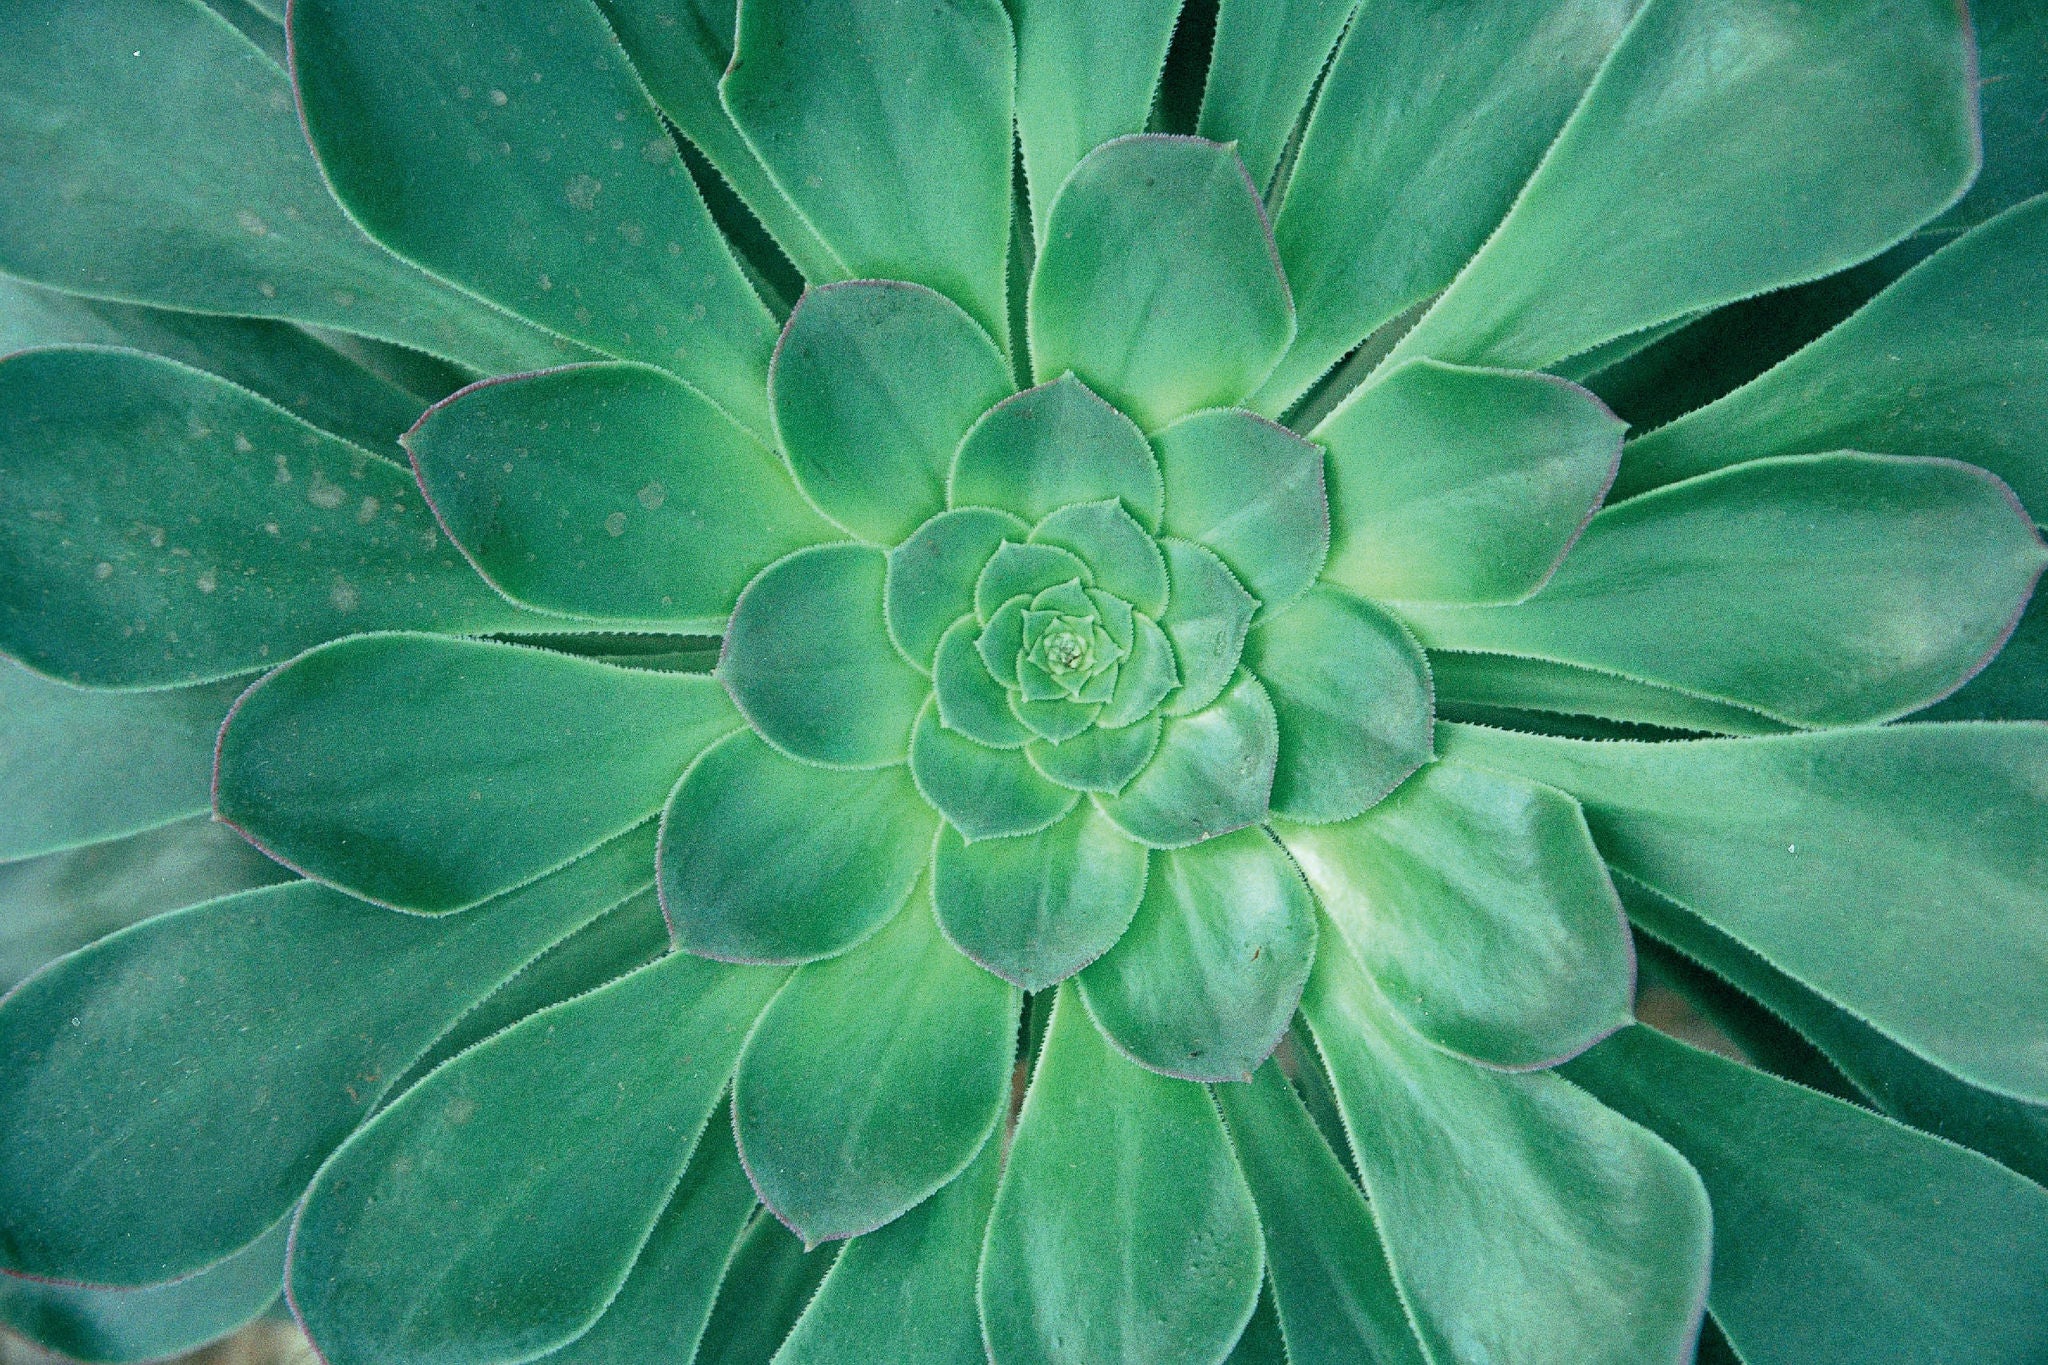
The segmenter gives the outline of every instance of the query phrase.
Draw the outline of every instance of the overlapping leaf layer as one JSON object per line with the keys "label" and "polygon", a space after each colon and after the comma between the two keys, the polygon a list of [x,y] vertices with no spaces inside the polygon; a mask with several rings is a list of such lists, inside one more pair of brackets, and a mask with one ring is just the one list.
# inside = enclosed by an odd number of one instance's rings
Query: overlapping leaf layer
{"label": "overlapping leaf layer", "polygon": [[[1454,12],[1423,0],[971,0],[912,12],[880,0],[296,0],[17,0],[0,29],[0,752],[0,1322],[89,1360],[147,1360],[233,1329],[280,1289],[331,1365],[769,1361],[1543,1362],[2039,1360],[2048,1283],[2048,617],[2029,603],[2045,563],[2048,27],[2020,0],[1842,0],[1492,0]],[[1649,1029],[1681,997],[1704,1050]]]}

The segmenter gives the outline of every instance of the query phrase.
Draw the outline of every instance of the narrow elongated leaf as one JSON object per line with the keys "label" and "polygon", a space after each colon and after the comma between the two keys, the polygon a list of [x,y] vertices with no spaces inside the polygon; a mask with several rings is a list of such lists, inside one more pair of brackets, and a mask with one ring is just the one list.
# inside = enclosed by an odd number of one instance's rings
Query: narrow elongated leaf
{"label": "narrow elongated leaf", "polygon": [[960,1174],[989,1137],[1007,1107],[1021,993],[971,964],[940,935],[923,887],[909,906],[871,940],[839,958],[801,969],[766,1011],[742,1053],[734,1086],[735,1130],[749,1174],[767,1206],[810,1243],[868,1233],[901,1215]]}
{"label": "narrow elongated leaf", "polygon": [[448,1362],[518,1360],[563,1344],[586,1331],[620,1290],[643,1243],[652,1231],[720,1096],[747,1031],[786,973],[773,969],[731,967],[676,953],[609,986],[534,1016],[434,1072],[343,1145],[314,1181],[294,1231],[290,1283],[294,1308],[332,1365],[362,1365],[423,1355]]}
{"label": "narrow elongated leaf", "polygon": [[1154,439],[1166,486],[1163,533],[1199,543],[1215,553],[1260,603],[1260,619],[1284,609],[1312,583],[1323,566],[1331,535],[1322,451],[1285,429],[1240,409],[1195,413],[1160,431]]}
{"label": "narrow elongated leaf", "polygon": [[680,947],[708,956],[736,962],[798,962],[837,953],[866,937],[903,905],[928,858],[936,821],[902,765],[859,771],[825,770],[783,757],[750,730],[741,729],[704,750],[677,785],[664,811],[659,861],[663,905]]}
{"label": "narrow elongated leaf", "polygon": [[1315,903],[1287,852],[1263,829],[1248,829],[1156,856],[1137,915],[1115,946],[1076,977],[1077,991],[1100,1028],[1132,1059],[1163,1074],[1201,1081],[1242,1081],[1270,1055],[1291,1021],[1316,950]]}
{"label": "narrow elongated leaf", "polygon": [[1493,1072],[1430,1048],[1396,1019],[1335,933],[1326,934],[1303,1004],[1331,1077],[1387,1255],[1428,1356],[1442,1361],[1479,1357],[1640,1364],[1689,1360],[1706,1296],[1711,1218],[1701,1179],[1670,1146],[1552,1074]]}
{"label": "narrow elongated leaf", "polygon": [[1792,728],[1753,709],[1710,700],[1612,673],[1516,655],[1475,653],[1441,650],[1430,653],[1431,679],[1439,711],[1512,708],[1572,717],[1589,717],[1709,734],[1736,735],[1781,734]]}
{"label": "narrow elongated leaf", "polygon": [[848,1359],[888,1360],[903,1365],[981,1365],[986,1360],[975,1296],[975,1268],[1001,1168],[1001,1142],[992,1134],[968,1168],[925,1202],[883,1228],[849,1243],[774,1358],[776,1365],[832,1365]]}
{"label": "narrow elongated leaf", "polygon": [[990,1358],[997,1365],[1036,1361],[1220,1362],[1253,1312],[1263,1274],[1257,1213],[1211,1099],[1195,1086],[1154,1075],[1118,1057],[1098,1033],[1071,989],[1061,988],[999,1189],[982,1256],[978,1296]]}
{"label": "narrow elongated leaf", "polygon": [[245,1248],[195,1276],[154,1288],[123,1290],[92,1289],[42,1283],[10,1277],[0,1278],[0,1323],[34,1343],[67,1358],[89,1362],[137,1362],[161,1359],[208,1343],[240,1327],[269,1308],[281,1292],[289,1222],[283,1220]]}
{"label": "narrow elongated leaf", "polygon": [[[2048,1182],[2048,1105],[2023,1102],[1973,1086],[1910,1051],[1766,962],[1761,956],[1676,903],[1623,873],[1615,879],[1632,922],[1760,1001],[1839,1072],[1843,1081],[1877,1109],[1923,1130],[1980,1151],[2038,1183]],[[1780,1071],[1790,1079],[1811,1084],[1806,1075]],[[1771,1058],[1759,1057],[1769,1070]]]}
{"label": "narrow elongated leaf", "polygon": [[1363,816],[1334,826],[1281,826],[1279,834],[1396,1014],[1426,1039],[1477,1061],[1513,1069],[1555,1064],[1629,1021],[1634,984],[1633,953],[1619,901],[1576,803],[1554,789],[1449,763],[1435,763]]}
{"label": "narrow elongated leaf", "polygon": [[959,441],[981,414],[1014,391],[1010,366],[989,336],[960,306],[928,288],[895,282],[863,281],[808,290],[792,314],[778,345],[769,384],[777,436],[799,483],[819,508],[855,535],[887,545],[897,544],[946,506],[946,482]]}
{"label": "narrow elongated leaf", "polygon": [[933,903],[938,923],[950,941],[978,964],[1029,991],[1043,991],[1099,957],[1123,934],[1138,906],[1148,875],[1148,850],[1128,838],[1092,805],[1084,803],[1053,825],[1036,834],[966,842],[955,828],[942,831],[934,855]]}
{"label": "narrow elongated leaf", "polygon": [[[776,328],[721,238],[631,64],[591,0],[512,0],[477,14],[454,0],[301,0],[290,11],[294,78],[308,136],[337,198],[373,236],[405,257],[523,317],[608,354],[663,366],[688,381],[760,436],[768,431],[764,386]],[[466,36],[460,44],[445,41],[454,24]],[[494,227],[478,232],[479,214]]]}
{"label": "narrow elongated leaf", "polygon": [[58,684],[10,663],[0,662],[0,863],[62,851],[159,827],[207,810],[206,760],[219,724],[240,688],[234,683],[143,693],[94,692]]}
{"label": "narrow elongated leaf", "polygon": [[1966,189],[1979,164],[1972,54],[1965,16],[1946,0],[1862,0],[1816,10],[1770,0],[1648,0],[1497,232],[1389,359],[1425,355],[1471,364],[1542,368],[1614,338],[1769,289],[1826,275],[1878,253],[1942,210]]}
{"label": "narrow elongated leaf", "polygon": [[[1361,6],[1329,68],[1278,209],[1274,231],[1299,313],[1298,338],[1252,405],[1270,415],[1279,415],[1371,332],[1447,285],[1494,230],[1640,4],[1640,0],[1496,0],[1479,8],[1446,9],[1430,0],[1378,0]],[[1243,9],[1279,13],[1277,6],[1245,4]]]}
{"label": "narrow elongated leaf", "polygon": [[949,476],[948,495],[952,506],[995,506],[1034,523],[1067,504],[1117,497],[1145,527],[1158,526],[1163,498],[1162,478],[1156,458],[1135,423],[1069,374],[1024,392],[992,408],[964,438]]}
{"label": "narrow elongated leaf", "polygon": [[1620,1111],[1659,1130],[1696,1167],[1713,1202],[1714,1261],[1710,1303],[1717,1321],[1749,1365],[1970,1360],[2018,1365],[2048,1350],[2048,1329],[2037,1309],[2048,1289],[2048,1192],[1986,1160],[1857,1108],[1635,1026],[1572,1063],[1565,1074]]}
{"label": "narrow elongated leaf", "polygon": [[929,681],[905,662],[890,639],[885,619],[886,557],[878,548],[831,544],[798,551],[773,564],[752,581],[735,606],[716,674],[757,731],[777,748],[807,762],[851,769],[884,766],[905,758],[911,724],[930,693]]}
{"label": "narrow elongated leaf", "polygon": [[1716,471],[1600,512],[1545,590],[1520,606],[1470,609],[1409,608],[1404,614],[1426,646],[1524,655],[1609,671],[1762,711],[1772,718],[1807,727],[1888,720],[1947,695],[1984,666],[2016,624],[2048,555],[2031,522],[2003,484],[1976,468],[1949,461],[1846,454],[1774,458]]}
{"label": "narrow elongated leaf", "polygon": [[[681,772],[710,742],[736,727],[738,718],[714,681],[701,675],[631,670],[513,645],[412,635],[351,638],[302,656],[249,689],[223,727],[213,792],[216,813],[282,862],[371,900],[429,913],[461,909],[562,865],[654,814]],[[388,724],[393,708],[403,708],[403,727]]]}
{"label": "narrow elongated leaf", "polygon": [[167,686],[216,679],[280,663],[305,648],[350,632],[408,627],[466,633],[531,625],[537,618],[498,598],[444,542],[406,469],[318,431],[241,388],[173,362],[119,350],[31,351],[0,363],[0,494],[16,510],[0,530],[0,646],[47,674],[99,686]]}
{"label": "narrow elongated leaf", "polygon": [[9,989],[42,965],[106,935],[167,911],[289,879],[288,871],[261,854],[234,831],[201,814],[134,835],[0,865],[0,905],[6,906],[6,921],[0,927],[0,992]]}
{"label": "narrow elongated leaf", "polygon": [[0,277],[0,355],[32,347],[59,345],[123,346],[172,359],[240,384],[317,427],[376,452],[396,459],[396,441],[432,399],[461,385],[460,373],[417,352],[408,353],[420,373],[399,376],[372,369],[368,356],[348,356],[299,327],[270,319],[222,317],[104,301]]}
{"label": "narrow elongated leaf", "polygon": [[2038,198],[2004,213],[1923,262],[1839,326],[1757,380],[1629,445],[1616,486],[1624,495],[1743,459],[1846,448],[1962,459],[1989,469],[2012,486],[2037,520],[2048,519],[2048,445],[2040,437],[2048,422],[2048,266],[2048,198]]}
{"label": "narrow elongated leaf", "polygon": [[1989,1090],[2048,1103],[2048,1043],[2035,1001],[2048,992],[2048,962],[2037,949],[2044,850],[2038,786],[2048,727],[1959,723],[1845,731],[1836,734],[1662,744],[1574,742],[1449,724],[1439,731],[1444,757],[1549,783],[1577,796],[1603,854],[1613,865],[1689,908],[1790,975],[1922,1056]]}
{"label": "narrow elongated leaf", "polygon": [[1257,627],[1247,638],[1244,663],[1266,688],[1277,716],[1279,747],[1272,792],[1272,810],[1291,819],[1318,822],[1350,819],[1390,792],[1432,755],[1432,693],[1427,661],[1407,630],[1368,601],[1323,583],[1277,617]]}
{"label": "narrow elongated leaf", "polygon": [[[80,1282],[150,1284],[202,1269],[247,1245],[288,1212],[318,1167],[437,1035],[548,945],[647,884],[651,874],[652,830],[621,839],[552,876],[464,915],[437,919],[394,914],[305,881],[247,892],[146,921],[62,960],[25,983],[0,1006],[0,1071],[9,1100],[0,1135],[0,1247],[10,1270]],[[118,1140],[106,1127],[112,1114],[125,1115]]]}
{"label": "narrow elongated leaf", "polygon": [[26,0],[0,18],[0,190],[12,207],[0,229],[0,268],[26,279],[107,299],[198,311],[311,322],[397,341],[493,373],[576,359],[578,351],[430,279],[369,240],[336,206],[308,153],[284,70],[197,0],[146,0],[103,14],[59,0]]}
{"label": "narrow elongated leaf", "polygon": [[720,1294],[691,1365],[755,1365],[773,1355],[803,1312],[844,1244],[834,1243],[824,1248],[809,1249],[765,1210],[758,1214],[734,1253],[720,1286]]}
{"label": "narrow elongated leaf", "polygon": [[1151,762],[1118,795],[1092,797],[1101,811],[1133,838],[1154,848],[1184,847],[1261,821],[1268,811],[1278,745],[1274,706],[1261,683],[1242,671],[1224,694],[1205,710],[1167,721]]}
{"label": "narrow elongated leaf", "polygon": [[1294,336],[1293,308],[1258,193],[1232,148],[1191,137],[1141,136],[1116,140],[1086,155],[1066,180],[1044,229],[1029,302],[1033,370],[1042,381],[1071,371],[1150,432],[1198,409],[1236,405],[1258,387]]}
{"label": "narrow elongated leaf", "polygon": [[1017,47],[1016,114],[1025,178],[1029,187],[1033,241],[1044,243],[1051,206],[1073,168],[1087,153],[1110,139],[1144,130],[1182,0],[1024,0],[1016,6]]}
{"label": "narrow elongated leaf", "polygon": [[713,165],[808,281],[816,283],[845,278],[848,271],[776,185],[725,110],[718,86],[732,58],[739,0],[597,0],[656,104]]}
{"label": "narrow elongated leaf", "polygon": [[1357,0],[1289,0],[1281,5],[1250,0],[1225,0],[1218,6],[1213,58],[1207,75],[1197,132],[1216,142],[1235,143],[1256,185],[1267,186],[1345,25],[1357,7]]}
{"label": "narrow elongated leaf", "polygon": [[741,591],[758,571],[789,552],[840,536],[803,500],[777,456],[695,391],[661,371],[636,365],[602,363],[475,385],[432,409],[404,438],[421,485],[443,527],[492,586],[525,605],[613,623],[650,624],[685,632],[719,633]]}
{"label": "narrow elongated leaf", "polygon": [[925,284],[959,305],[992,337],[1006,340],[1005,271],[1010,223],[1013,45],[1010,21],[1000,0],[970,0],[926,12],[909,24],[890,0],[743,0],[739,7],[735,54],[720,87],[725,108],[772,176],[851,276]]}
{"label": "narrow elongated leaf", "polygon": [[1468,604],[1519,601],[1543,586],[1599,505],[1620,459],[1623,424],[1585,389],[1549,376],[1479,370],[1424,361],[1406,365],[1349,399],[1311,432],[1329,451],[1332,547],[1325,575],[1332,581],[1380,599]]}
{"label": "narrow elongated leaf", "polygon": [[703,1336],[723,1275],[759,1203],[728,1131],[714,1116],[690,1156],[688,1166],[618,1292],[589,1331],[541,1359],[549,1365],[640,1365],[644,1362],[690,1358]]}
{"label": "narrow elongated leaf", "polygon": [[1387,1267],[1386,1256],[1366,1203],[1274,1061],[1261,1066],[1247,1085],[1219,1085],[1213,1089],[1259,1209],[1275,1305],[1286,1343],[1286,1358],[1296,1365],[1426,1365]]}

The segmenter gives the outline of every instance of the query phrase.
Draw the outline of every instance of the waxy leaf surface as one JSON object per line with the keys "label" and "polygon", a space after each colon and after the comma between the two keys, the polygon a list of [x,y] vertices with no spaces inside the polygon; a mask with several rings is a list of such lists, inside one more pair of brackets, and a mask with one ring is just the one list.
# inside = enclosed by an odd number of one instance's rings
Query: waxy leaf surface
{"label": "waxy leaf surface", "polygon": [[716,683],[704,676],[623,669],[571,656],[506,644],[394,634],[356,637],[310,652],[263,679],[236,704],[219,741],[214,794],[215,812],[285,864],[374,901],[428,914],[458,910],[559,867],[659,811],[677,775],[710,743],[741,723]]}
{"label": "waxy leaf surface", "polygon": [[602,363],[479,384],[434,407],[405,438],[420,482],[439,521],[487,580],[522,605],[608,622],[656,624],[678,631],[720,632],[739,594],[756,572],[791,551],[840,537],[797,493],[776,455],[694,390],[658,369]]}
{"label": "waxy leaf surface", "polygon": [[1330,540],[1329,505],[1325,494],[1323,451],[1285,429],[1241,409],[1192,413],[1154,436],[1165,483],[1164,534],[1199,543],[1215,553],[1259,603],[1260,620],[1285,608],[1309,587],[1323,567]]}
{"label": "waxy leaf surface", "polygon": [[997,1196],[980,1265],[980,1303],[989,1358],[998,1365],[1039,1361],[1221,1362],[1252,1313],[1261,1286],[1262,1258],[1257,1214],[1213,1103],[1200,1088],[1149,1073],[1112,1052],[1070,988],[1060,991]]}
{"label": "waxy leaf surface", "polygon": [[541,619],[502,600],[467,567],[439,533],[408,470],[323,433],[232,384],[169,361],[109,349],[29,352],[0,362],[0,490],[25,514],[9,517],[0,533],[0,646],[47,674],[97,686],[162,687],[251,673],[336,636],[377,629],[416,628],[459,633],[527,627]]}
{"label": "waxy leaf surface", "polygon": [[933,920],[928,893],[921,890],[892,922],[854,951],[798,971],[764,1014],[741,1055],[734,1086],[735,1130],[750,1176],[770,1210],[811,1243],[869,1233],[918,1204],[962,1172],[991,1135],[1008,1102],[1021,992],[976,967],[945,941]]}
{"label": "waxy leaf surface", "polygon": [[1293,310],[1260,199],[1235,151],[1194,137],[1140,136],[1110,142],[1085,156],[1062,187],[1043,235],[1029,300],[1033,369],[1041,380],[1072,372],[1151,432],[1197,409],[1235,405],[1250,395],[1284,352],[1294,333]]}
{"label": "waxy leaf surface", "polygon": [[583,1334],[621,1290],[722,1094],[742,1040],[785,973],[772,969],[731,967],[678,953],[602,989],[541,1012],[440,1068],[351,1138],[320,1171],[297,1222],[289,1277],[293,1304],[331,1365],[366,1365],[410,1358],[482,1363],[532,1357]]}
{"label": "waxy leaf surface", "polygon": [[[290,1211],[320,1164],[440,1033],[544,948],[647,884],[652,830],[618,840],[560,872],[461,916],[434,918],[395,914],[304,881],[223,898],[145,922],[61,961],[24,984],[0,1006],[0,1070],[10,1100],[0,1140],[0,1247],[9,1269],[47,1277],[104,1284],[148,1284],[198,1271],[248,1244]],[[122,1140],[106,1141],[107,1115],[127,1114]],[[310,1029],[332,1046],[300,1046]]]}
{"label": "waxy leaf surface", "polygon": [[1457,725],[1441,727],[1444,757],[1542,781],[1576,795],[1602,853],[1613,865],[1696,913],[1789,974],[1923,1057],[1988,1090],[2048,1103],[2048,1026],[2032,1004],[2048,992],[2048,958],[2038,949],[2045,848],[2038,790],[2048,727],[1959,723],[1915,725],[1817,735],[1662,744],[1576,742]]}
{"label": "waxy leaf surface", "polygon": [[512,312],[609,355],[656,364],[689,381],[758,435],[768,434],[765,387],[775,325],[721,238],[627,56],[591,0],[510,0],[477,12],[454,0],[295,0],[290,15],[295,86],[308,136],[336,198],[371,234],[400,255]]}
{"label": "waxy leaf surface", "polygon": [[1164,492],[1156,458],[1135,424],[1073,376],[1065,375],[1005,400],[985,414],[963,440],[949,476],[949,500],[954,507],[981,505],[1000,508],[1033,523],[1069,504],[1118,497],[1144,526],[1157,526]]}

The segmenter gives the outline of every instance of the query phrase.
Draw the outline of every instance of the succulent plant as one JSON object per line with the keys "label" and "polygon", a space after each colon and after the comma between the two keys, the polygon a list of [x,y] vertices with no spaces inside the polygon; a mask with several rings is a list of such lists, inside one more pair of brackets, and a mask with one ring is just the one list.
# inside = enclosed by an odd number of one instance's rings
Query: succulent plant
{"label": "succulent plant", "polygon": [[2048,478],[2048,26],[2030,1],[1782,0],[737,0],[12,0],[0,27],[0,641],[0,901],[0,1320],[92,1360],[148,1359],[212,1338],[287,1297],[329,1365],[735,1361],[2038,1362],[2048,1323],[2048,613],[2032,610]]}

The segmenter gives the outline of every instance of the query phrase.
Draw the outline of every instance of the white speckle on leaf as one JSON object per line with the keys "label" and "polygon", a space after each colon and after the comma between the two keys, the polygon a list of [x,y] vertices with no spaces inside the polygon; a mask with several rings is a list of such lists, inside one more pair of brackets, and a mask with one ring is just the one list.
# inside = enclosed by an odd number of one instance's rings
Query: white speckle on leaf
{"label": "white speckle on leaf", "polygon": [[236,219],[239,225],[253,236],[261,237],[267,235],[269,230],[263,219],[251,210],[243,209],[237,212]]}
{"label": "white speckle on leaf", "polygon": [[114,567],[110,562],[102,561],[95,565],[94,576],[96,580],[105,581],[111,578],[114,572]]}
{"label": "white speckle on leaf", "polygon": [[359,593],[355,588],[344,580],[337,578],[330,592],[330,601],[336,610],[346,612],[354,610],[359,604]]}
{"label": "white speckle on leaf", "polygon": [[239,454],[248,454],[254,451],[254,444],[242,433],[238,432],[233,435],[233,448]]}
{"label": "white speckle on leaf", "polygon": [[367,524],[373,521],[381,509],[381,503],[375,496],[365,496],[361,501],[356,516],[358,523]]}
{"label": "white speckle on leaf", "polygon": [[347,492],[338,485],[328,482],[323,474],[315,470],[306,495],[309,502],[324,510],[336,510],[347,500]]}
{"label": "white speckle on leaf", "polygon": [[218,583],[217,571],[210,567],[200,572],[195,581],[195,585],[201,593],[210,594],[216,590]]}
{"label": "white speckle on leaf", "polygon": [[509,97],[505,91],[494,89],[489,92],[489,100],[495,106],[504,107],[509,101]]}
{"label": "white speckle on leaf", "polygon": [[658,509],[665,503],[667,491],[659,481],[651,481],[636,494],[640,506],[651,512]]}
{"label": "white speckle on leaf", "polygon": [[588,211],[594,208],[596,196],[602,189],[601,182],[586,174],[581,174],[566,182],[565,195],[569,203],[577,209]]}
{"label": "white speckle on leaf", "polygon": [[605,529],[610,536],[617,537],[623,534],[627,524],[627,515],[621,511],[610,514],[604,523]]}

